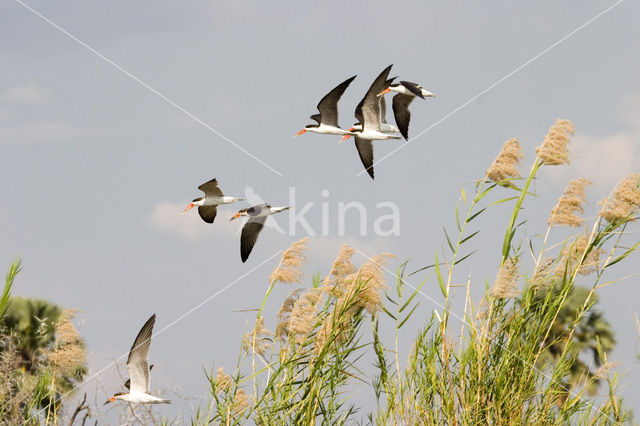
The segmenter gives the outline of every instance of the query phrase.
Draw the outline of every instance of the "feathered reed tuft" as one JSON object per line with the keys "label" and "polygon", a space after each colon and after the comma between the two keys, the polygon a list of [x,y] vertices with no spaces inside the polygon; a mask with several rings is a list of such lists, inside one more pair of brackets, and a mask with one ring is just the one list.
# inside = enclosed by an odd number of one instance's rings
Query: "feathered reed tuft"
{"label": "feathered reed tuft", "polygon": [[594,373],[593,376],[595,380],[601,380],[606,378],[611,371],[615,368],[620,365],[620,362],[606,362],[600,366]]}
{"label": "feathered reed tuft", "polygon": [[610,223],[618,222],[626,219],[637,213],[640,208],[640,173],[632,173],[618,182],[613,191],[609,197],[600,201],[601,209],[599,213],[601,217]]}
{"label": "feathered reed tuft", "polygon": [[47,358],[54,368],[56,372],[63,376],[72,376],[80,369],[86,367],[86,352],[83,340],[78,333],[72,321],[78,310],[69,309],[62,312],[59,319],[55,325],[55,340],[53,348],[47,354]]}
{"label": "feathered reed tuft", "polygon": [[243,342],[243,347],[248,353],[255,349],[255,352],[261,355],[271,348],[271,337],[273,334],[264,326],[264,317],[262,315],[257,321],[254,329],[244,335]]}
{"label": "feathered reed tuft", "polygon": [[588,236],[583,235],[572,244],[568,245],[562,250],[556,271],[557,276],[565,274],[571,275],[580,262],[584,255],[584,258],[577,272],[579,275],[588,275],[594,272],[598,269],[599,259],[603,252],[602,250],[592,247],[587,254],[590,245]]}
{"label": "feathered reed tuft", "polygon": [[352,264],[351,259],[355,250],[346,244],[341,247],[341,248],[337,256],[332,265],[330,272],[325,278],[323,282],[325,286],[338,284],[343,278],[356,272],[356,267]]}
{"label": "feathered reed tuft", "polygon": [[555,274],[552,267],[555,259],[551,257],[542,259],[540,263],[534,272],[533,276],[529,279],[530,287],[537,290],[540,289],[546,289],[550,288],[552,284],[555,279]]}
{"label": "feathered reed tuft", "polygon": [[548,220],[549,225],[554,226],[560,226],[565,225],[575,227],[583,226],[584,219],[577,215],[584,213],[583,205],[586,200],[585,187],[593,183],[586,179],[581,178],[570,181],[557,203],[553,208],[550,216]]}
{"label": "feathered reed tuft", "polygon": [[521,146],[517,139],[513,138],[506,142],[504,144],[502,149],[489,168],[486,172],[487,177],[497,184],[507,179],[520,177],[517,167],[524,158],[524,154]]}
{"label": "feathered reed tuft", "polygon": [[248,408],[250,404],[250,398],[242,388],[238,388],[235,393],[232,404],[231,415],[236,416],[240,414]]}
{"label": "feathered reed tuft", "polygon": [[393,254],[389,253],[382,253],[371,258],[364,264],[360,268],[352,282],[355,286],[358,279],[364,284],[356,300],[356,306],[363,307],[371,314],[373,314],[380,310],[382,306],[382,291],[387,288],[383,268],[389,259],[397,257]]}
{"label": "feathered reed tuft", "polygon": [[223,367],[219,367],[216,372],[215,384],[217,392],[229,390],[232,381],[231,377],[225,373]]}
{"label": "feathered reed tuft", "polygon": [[301,289],[291,293],[287,298],[281,309],[283,315],[279,316],[279,321],[276,332],[276,336],[283,340],[290,336],[295,338],[296,342],[300,343],[311,334],[317,324],[318,304],[324,290],[321,286],[317,288],[313,288],[300,295]]}
{"label": "feathered reed tuft", "polygon": [[572,123],[568,120],[559,119],[550,129],[543,141],[542,145],[536,148],[536,152],[544,165],[561,165],[570,163],[568,145],[570,141],[570,135],[574,134],[574,128]]}
{"label": "feathered reed tuft", "polygon": [[270,275],[270,282],[274,282],[276,280],[283,283],[301,283],[304,274],[302,267],[306,260],[304,253],[308,239],[306,236],[305,238],[293,243],[283,254],[279,264]]}
{"label": "feathered reed tuft", "polygon": [[497,299],[507,299],[515,297],[519,294],[518,286],[519,272],[519,258],[507,258],[498,273],[495,284],[491,290],[491,295]]}

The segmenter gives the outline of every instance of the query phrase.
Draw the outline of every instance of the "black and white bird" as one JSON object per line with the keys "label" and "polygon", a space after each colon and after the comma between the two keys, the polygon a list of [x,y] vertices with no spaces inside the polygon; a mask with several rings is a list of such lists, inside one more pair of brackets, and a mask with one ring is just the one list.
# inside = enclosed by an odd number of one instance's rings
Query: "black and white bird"
{"label": "black and white bird", "polygon": [[249,218],[243,227],[241,235],[241,257],[243,264],[247,260],[254,246],[268,216],[287,210],[291,207],[288,206],[284,207],[273,207],[268,204],[260,204],[249,208],[240,210],[237,214],[233,216],[230,220],[233,220],[242,216],[248,216]]}
{"label": "black and white bird", "polygon": [[[380,113],[381,131],[384,133],[399,133],[399,129],[397,127],[387,123],[386,116],[386,101],[384,96],[379,96],[380,108]],[[354,125],[353,127],[348,130],[350,132],[359,131],[362,129],[362,125],[360,123],[360,118],[358,118],[359,122]],[[387,84],[391,84],[396,77],[395,77],[387,80]],[[360,113],[361,116],[361,110]]]}
{"label": "black and white bird", "polygon": [[306,133],[307,131],[322,134],[344,135],[350,133],[338,126],[338,102],[349,85],[357,76],[353,76],[337,86],[321,99],[317,106],[320,113],[309,116],[311,119],[316,121],[318,124],[310,124],[296,134],[294,137]]}
{"label": "black and white bird", "polygon": [[228,196],[224,196],[218,185],[217,181],[215,178],[199,186],[198,189],[205,193],[205,197],[197,198],[183,210],[183,213],[198,205],[198,213],[205,222],[209,223],[213,223],[217,214],[217,206],[234,202],[241,201],[242,199]]}
{"label": "black and white bird", "polygon": [[144,325],[138,334],[129,353],[127,364],[127,369],[129,376],[129,392],[123,392],[117,393],[104,403],[105,405],[116,400],[123,400],[128,402],[146,404],[169,404],[170,400],[161,398],[154,396],[149,393],[150,385],[150,367],[148,363],[148,358],[152,334],[156,316],[154,313]]}
{"label": "black and white bird", "polygon": [[[400,137],[392,134],[382,132],[381,119],[381,106],[379,93],[388,88],[388,75],[392,66],[391,64],[378,75],[361,101],[356,108],[355,112],[355,116],[358,122],[361,127],[361,131],[354,131],[355,145],[361,160],[366,170],[372,179],[374,178],[373,161],[373,149],[372,140],[400,139]],[[343,136],[342,140],[349,138],[350,134]]]}
{"label": "black and white bird", "polygon": [[408,140],[408,131],[411,114],[409,110],[409,106],[416,96],[423,99],[427,97],[435,97],[434,94],[422,88],[422,86],[418,84],[405,81],[401,81],[397,83],[390,84],[389,87],[381,91],[378,95],[382,100],[383,95],[392,91],[398,93],[393,97],[392,106],[396,123],[400,132],[405,139]]}

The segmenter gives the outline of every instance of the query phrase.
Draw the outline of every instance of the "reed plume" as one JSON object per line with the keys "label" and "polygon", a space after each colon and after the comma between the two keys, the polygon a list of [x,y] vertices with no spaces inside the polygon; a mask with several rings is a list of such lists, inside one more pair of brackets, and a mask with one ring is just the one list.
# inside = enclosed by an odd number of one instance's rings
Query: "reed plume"
{"label": "reed plume", "polygon": [[574,134],[574,128],[572,123],[568,120],[559,119],[550,129],[543,141],[542,145],[536,148],[536,153],[544,165],[561,165],[570,163],[568,145],[570,142],[570,135]]}
{"label": "reed plume", "polygon": [[232,378],[224,372],[223,367],[219,367],[216,372],[216,376],[215,380],[216,390],[219,391],[225,391],[229,389],[232,382]]}
{"label": "reed plume", "polygon": [[273,334],[265,327],[264,318],[265,317],[261,316],[256,322],[255,328],[251,331],[245,334],[243,341],[243,348],[248,352],[252,350],[261,355],[265,353],[271,346],[271,337]]}
{"label": "reed plume", "polygon": [[83,341],[72,322],[71,321],[79,310],[67,309],[62,312],[59,319],[55,325],[55,340],[54,345],[51,350],[47,353],[47,358],[54,368],[56,372],[63,376],[73,376],[77,370],[86,367],[86,352]]}
{"label": "reed plume", "polygon": [[583,226],[584,219],[577,215],[584,213],[583,205],[586,200],[585,187],[593,183],[586,179],[581,178],[570,181],[557,203],[553,208],[550,216],[548,220],[549,225],[554,226],[560,226],[565,225],[575,227]]}
{"label": "reed plume", "polygon": [[613,191],[609,197],[600,201],[601,208],[599,215],[609,223],[615,223],[630,218],[640,210],[640,173],[632,173],[618,182]]}
{"label": "reed plume", "polygon": [[293,243],[283,254],[280,262],[270,275],[270,282],[278,281],[284,283],[300,283],[304,275],[302,268],[306,260],[305,254],[304,253],[308,239],[306,236],[305,238]]}
{"label": "reed plume", "polygon": [[502,149],[489,168],[486,172],[486,176],[494,182],[499,183],[507,179],[520,177],[517,167],[524,158],[524,154],[521,145],[517,139],[513,138],[505,142]]}
{"label": "reed plume", "polygon": [[519,257],[506,259],[500,268],[494,285],[490,292],[492,296],[497,299],[507,299],[515,297],[519,294],[518,286],[519,272]]}
{"label": "reed plume", "polygon": [[602,250],[595,247],[590,247],[590,242],[587,236],[583,235],[572,244],[565,247],[561,253],[556,272],[558,276],[567,273],[569,276],[579,264],[584,255],[582,263],[578,269],[577,273],[581,275],[588,275],[596,271],[599,263],[599,259],[603,252]]}

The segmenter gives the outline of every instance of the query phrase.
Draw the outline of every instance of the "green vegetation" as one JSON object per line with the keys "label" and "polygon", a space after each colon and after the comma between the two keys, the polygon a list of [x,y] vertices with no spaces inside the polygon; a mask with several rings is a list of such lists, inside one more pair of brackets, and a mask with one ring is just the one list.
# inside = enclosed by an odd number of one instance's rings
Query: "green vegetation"
{"label": "green vegetation", "polygon": [[71,322],[75,311],[64,311],[50,303],[42,300],[9,297],[14,280],[20,269],[21,261],[16,259],[9,267],[2,299],[0,305],[0,414],[3,424],[28,424],[57,423],[58,415],[62,406],[60,396],[72,390],[76,383],[81,382],[86,372],[84,343]]}

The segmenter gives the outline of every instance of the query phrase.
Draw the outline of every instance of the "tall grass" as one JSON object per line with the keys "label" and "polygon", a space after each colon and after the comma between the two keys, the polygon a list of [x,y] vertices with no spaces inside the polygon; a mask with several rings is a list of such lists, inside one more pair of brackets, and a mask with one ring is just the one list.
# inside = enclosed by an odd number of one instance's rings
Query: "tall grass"
{"label": "tall grass", "polygon": [[[349,394],[350,383],[367,383],[377,407],[367,418],[374,424],[620,424],[631,419],[618,392],[620,380],[607,356],[614,343],[613,334],[595,308],[598,288],[617,282],[604,273],[630,256],[640,244],[627,229],[636,219],[640,202],[640,176],[632,175],[615,187],[596,218],[579,218],[586,180],[572,183],[559,201],[544,233],[523,232],[527,221],[521,217],[528,203],[540,202],[529,190],[542,167],[567,163],[571,123],[561,120],[552,127],[525,177],[520,177],[516,167],[524,159],[517,141],[509,141],[486,175],[470,188],[463,188],[455,213],[456,233],[444,232],[444,248],[435,250],[433,263],[408,275],[406,261],[393,272],[384,265],[389,255],[374,256],[358,269],[351,262],[352,249],[343,247],[326,279],[314,276],[308,288],[293,291],[280,307],[275,334],[268,331],[262,312],[281,276],[277,272],[284,262],[299,273],[286,275],[285,280],[299,281],[301,262],[283,261],[275,270],[257,315],[254,329],[245,336],[235,369],[228,375],[221,369],[207,373],[211,396],[210,406],[195,413],[192,423],[242,424],[251,420],[257,424],[344,424],[364,416]],[[472,243],[482,228],[481,220],[494,211],[497,204],[512,206],[500,240],[501,252],[495,263],[496,276],[485,281],[484,295],[474,302],[471,294],[472,277],[467,278],[463,309],[454,310],[453,286],[459,282],[458,264],[473,261]],[[440,289],[439,306],[411,343],[401,342],[400,331],[412,318],[427,285]],[[578,231],[566,238],[566,231],[554,232],[556,226],[571,225]],[[371,369],[365,359],[375,358],[375,375],[372,379],[364,372]],[[393,337],[379,331],[383,322],[393,325]],[[422,282],[412,284],[411,274],[426,274]],[[384,274],[395,279],[392,290],[384,284]],[[594,361],[584,360],[588,350],[594,353]],[[592,396],[600,384],[601,396]],[[560,234],[560,242],[550,243]]]}

